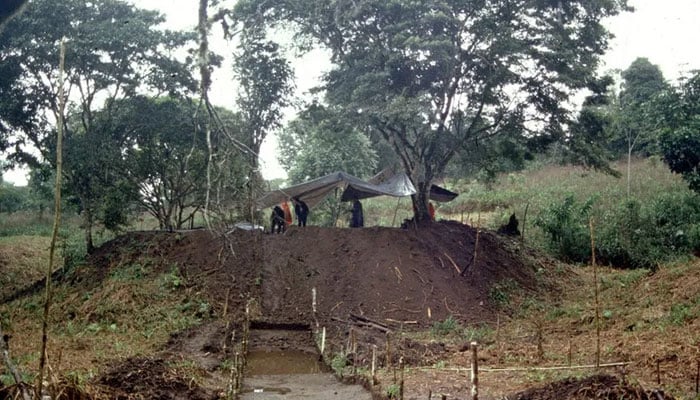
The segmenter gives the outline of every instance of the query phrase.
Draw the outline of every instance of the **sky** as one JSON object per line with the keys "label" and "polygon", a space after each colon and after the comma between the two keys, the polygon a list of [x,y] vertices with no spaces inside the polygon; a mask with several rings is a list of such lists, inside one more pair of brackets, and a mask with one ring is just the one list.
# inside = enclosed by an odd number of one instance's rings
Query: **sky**
{"label": "sky", "polygon": [[[688,72],[700,68],[700,55],[696,40],[700,40],[700,0],[627,0],[636,10],[631,13],[624,13],[605,21],[606,26],[615,36],[602,60],[601,72],[618,69],[625,70],[637,57],[645,57],[660,67],[666,79],[673,82]],[[230,55],[234,45],[223,40],[220,35],[212,35],[210,47],[225,57],[225,64],[213,74],[211,101],[217,105],[234,109],[236,86],[230,72]],[[192,28],[196,25],[198,0],[129,0],[138,7],[159,10],[167,17],[166,27],[172,29],[183,29]],[[316,52],[293,62],[297,80],[297,94],[302,95],[312,87],[329,64],[321,52]],[[276,160],[276,139],[271,135],[265,142],[261,151],[261,164],[265,179],[285,177],[285,173]],[[3,173],[3,179],[18,185],[26,185],[26,171],[20,170]],[[287,112],[287,118],[293,118],[294,110]]]}

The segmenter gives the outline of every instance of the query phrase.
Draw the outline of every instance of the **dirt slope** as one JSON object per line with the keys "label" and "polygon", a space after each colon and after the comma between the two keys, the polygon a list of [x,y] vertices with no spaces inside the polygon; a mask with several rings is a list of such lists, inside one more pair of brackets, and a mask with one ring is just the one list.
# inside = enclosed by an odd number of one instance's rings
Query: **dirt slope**
{"label": "dirt slope", "polygon": [[374,228],[355,229],[310,227],[289,229],[284,235],[237,230],[221,237],[206,231],[174,232],[138,232],[129,234],[103,246],[93,258],[93,262],[102,266],[103,273],[117,262],[132,258],[165,258],[167,265],[178,268],[185,279],[210,298],[219,315],[225,305],[229,312],[242,313],[249,298],[254,319],[267,322],[308,324],[315,320],[312,311],[312,288],[317,290],[317,318],[321,322],[347,318],[351,314],[390,324],[396,321],[409,321],[417,327],[424,327],[451,316],[470,323],[495,321],[492,288],[499,283],[534,292],[540,283],[535,268],[524,262],[515,243],[489,232],[480,232],[476,259],[473,263],[476,232],[474,228],[454,222],[440,222],[420,229]]}

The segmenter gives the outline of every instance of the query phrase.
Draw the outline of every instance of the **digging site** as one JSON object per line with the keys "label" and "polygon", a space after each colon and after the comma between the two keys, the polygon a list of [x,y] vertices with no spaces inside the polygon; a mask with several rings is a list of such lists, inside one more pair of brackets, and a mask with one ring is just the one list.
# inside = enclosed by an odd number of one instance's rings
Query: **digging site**
{"label": "digging site", "polygon": [[[187,292],[204,298],[211,307],[202,311],[202,325],[172,333],[166,345],[156,353],[112,361],[90,383],[90,395],[69,384],[63,391],[64,398],[168,399],[269,398],[347,399],[396,398],[439,398],[437,391],[453,394],[449,398],[469,398],[468,370],[470,363],[468,340],[455,346],[430,338],[431,328],[447,321],[458,321],[465,326],[495,328],[510,311],[498,303],[501,296],[541,297],[556,298],[560,290],[554,282],[565,278],[571,271],[530,252],[517,238],[499,235],[456,222],[440,221],[409,229],[376,227],[360,228],[291,227],[282,235],[236,229],[221,235],[206,230],[131,232],[104,244],[90,257],[90,267],[76,271],[59,283],[79,287],[83,293],[93,293],[123,266],[148,262],[155,271],[178,273]],[[534,391],[512,394],[510,398],[616,398],[609,393],[618,392],[625,398],[647,398],[645,392],[637,389],[638,397],[629,397],[630,390],[616,378],[603,376],[589,397],[558,397],[562,393],[577,392],[576,382],[568,382],[557,395],[556,386],[543,388],[540,396]],[[448,363],[458,369],[446,379],[410,376],[410,371]],[[504,398],[503,388],[496,383],[486,387],[480,398]],[[497,359],[493,349],[480,355],[481,362]],[[11,398],[14,389],[0,387],[0,398]],[[590,381],[581,381],[582,387],[590,388]],[[187,372],[174,366],[189,365]]]}

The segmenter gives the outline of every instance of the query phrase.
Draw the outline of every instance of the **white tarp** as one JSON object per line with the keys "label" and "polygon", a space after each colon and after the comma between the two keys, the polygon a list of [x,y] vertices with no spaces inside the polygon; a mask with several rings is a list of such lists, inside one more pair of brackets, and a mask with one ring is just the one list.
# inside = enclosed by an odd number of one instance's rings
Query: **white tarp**
{"label": "white tarp", "polygon": [[256,201],[258,209],[268,208],[297,196],[310,207],[316,205],[334,190],[343,190],[342,202],[356,199],[361,199],[383,195],[398,197],[408,196],[417,193],[409,178],[403,173],[396,174],[377,184],[371,183],[343,172],[337,172],[287,188],[271,191],[266,193]]}

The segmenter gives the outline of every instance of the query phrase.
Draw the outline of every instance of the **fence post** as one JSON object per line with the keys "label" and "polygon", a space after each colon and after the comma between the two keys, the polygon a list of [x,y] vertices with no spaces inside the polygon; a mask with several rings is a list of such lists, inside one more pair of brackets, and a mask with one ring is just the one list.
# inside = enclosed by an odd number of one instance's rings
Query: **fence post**
{"label": "fence post", "polygon": [[477,342],[470,342],[471,353],[472,351],[471,364],[471,400],[478,400],[478,365]]}

